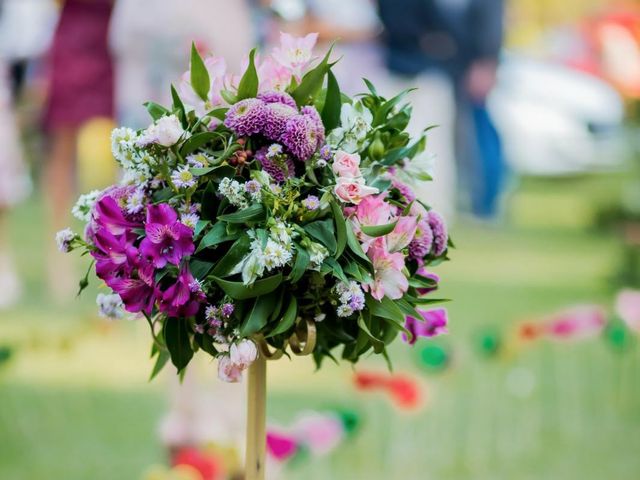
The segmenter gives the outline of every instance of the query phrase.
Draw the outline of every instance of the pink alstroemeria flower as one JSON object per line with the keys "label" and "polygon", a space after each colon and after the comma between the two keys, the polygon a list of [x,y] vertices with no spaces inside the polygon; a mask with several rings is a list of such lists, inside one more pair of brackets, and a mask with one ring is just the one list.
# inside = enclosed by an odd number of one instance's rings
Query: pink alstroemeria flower
{"label": "pink alstroemeria flower", "polygon": [[96,261],[96,275],[108,285],[116,278],[125,276],[129,276],[133,268],[131,259],[137,254],[137,250],[132,246],[135,239],[135,234],[129,233],[116,236],[112,234],[109,230],[102,228],[95,233],[94,239],[97,250],[90,252]]}
{"label": "pink alstroemeria flower", "polygon": [[403,340],[411,345],[415,344],[419,337],[432,337],[448,333],[447,325],[448,319],[447,310],[443,308],[427,310],[416,309],[422,317],[420,320],[412,316],[407,316],[405,322],[405,328],[413,335],[410,340],[405,333],[403,335]]}
{"label": "pink alstroemeria flower", "polygon": [[121,235],[129,231],[134,228],[139,228],[143,225],[127,220],[125,217],[122,210],[115,199],[108,195],[104,195],[95,205],[93,215],[93,219],[98,229],[103,228],[115,235]]}
{"label": "pink alstroemeria flower", "polygon": [[178,89],[179,95],[184,103],[192,107],[199,116],[203,116],[215,107],[225,105],[226,103],[220,94],[222,90],[230,87],[230,81],[232,77],[226,72],[227,68],[225,58],[211,56],[204,59],[205,66],[209,74],[210,84],[210,88],[207,101],[204,101],[194,90],[191,84],[190,75],[190,71],[185,72],[182,77]]}
{"label": "pink alstroemeria flower", "polygon": [[184,256],[191,255],[195,249],[193,241],[193,230],[185,225],[178,221],[178,216],[175,210],[168,204],[161,204],[157,205],[150,205],[147,210],[147,217],[145,226],[146,238],[141,242],[140,249],[143,255],[149,257],[156,268],[162,268],[168,263],[178,265]]}
{"label": "pink alstroemeria flower", "polygon": [[361,225],[372,226],[384,225],[390,222],[391,214],[391,205],[385,201],[386,193],[364,197],[356,207],[349,207],[344,209],[345,215],[352,216],[351,222],[354,232],[362,244],[363,251],[366,253],[371,243],[376,239],[368,236],[361,231]]}
{"label": "pink alstroemeria flower", "polygon": [[159,308],[163,312],[172,317],[187,317],[195,315],[200,308],[201,304],[206,301],[206,297],[199,283],[195,280],[188,267],[186,262],[182,267],[175,283],[171,286],[163,293]]}
{"label": "pink alstroemeria flower", "polygon": [[137,272],[139,278],[120,278],[113,280],[109,286],[117,293],[119,294],[127,311],[133,313],[144,312],[148,315],[151,314],[156,301],[160,293],[154,281],[153,273],[153,269],[140,268]]}
{"label": "pink alstroemeria flower", "polygon": [[380,237],[370,244],[367,254],[373,263],[374,271],[374,279],[372,284],[364,286],[370,290],[371,296],[377,300],[381,300],[385,296],[391,299],[397,299],[401,298],[408,288],[408,280],[402,271],[404,267],[404,257],[402,253],[389,253],[386,248],[384,238]]}
{"label": "pink alstroemeria flower", "polygon": [[415,236],[417,227],[417,217],[405,216],[398,219],[393,231],[386,236],[387,248],[390,252],[397,252],[408,246]]}
{"label": "pink alstroemeria flower", "polygon": [[284,92],[291,82],[292,74],[288,68],[282,65],[269,55],[257,66],[257,71],[259,79],[259,88],[260,92],[276,91],[280,92]]}
{"label": "pink alstroemeria flower", "polygon": [[273,49],[272,57],[283,66],[289,69],[292,74],[299,78],[302,76],[302,72],[309,64],[313,60],[312,51],[317,41],[318,33],[311,33],[303,37],[296,37],[281,31],[280,38],[280,46]]}

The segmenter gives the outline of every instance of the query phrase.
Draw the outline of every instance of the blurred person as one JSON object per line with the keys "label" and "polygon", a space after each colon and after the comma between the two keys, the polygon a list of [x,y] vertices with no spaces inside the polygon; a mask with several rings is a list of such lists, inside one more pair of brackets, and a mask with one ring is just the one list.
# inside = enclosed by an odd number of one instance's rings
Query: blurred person
{"label": "blurred person", "polygon": [[487,217],[495,213],[502,172],[502,158],[497,134],[485,109],[485,101],[495,82],[498,56],[503,38],[504,0],[378,0],[380,17],[385,29],[383,38],[387,67],[391,73],[390,92],[414,86],[419,88],[413,96],[414,107],[412,125],[416,131],[428,125],[439,125],[428,136],[428,150],[436,156],[433,172],[436,181],[423,193],[442,214],[451,219],[457,200],[455,194],[457,182],[468,194],[467,206],[476,216]]}
{"label": "blurred person", "polygon": [[0,54],[7,64],[12,94],[14,101],[18,98],[26,79],[29,62],[33,59],[41,57],[46,51],[50,44],[58,13],[54,0],[0,0]]}
{"label": "blurred person", "polygon": [[[79,129],[88,120],[98,117],[113,118],[113,67],[107,44],[107,31],[112,8],[112,0],[64,0],[50,52],[49,91],[44,117],[44,128],[48,135],[49,147],[43,178],[43,189],[46,194],[52,232],[56,231],[68,224],[68,214],[74,195],[74,167],[76,156],[76,148]],[[66,292],[72,287],[72,279],[67,262],[62,261],[62,256],[56,253],[49,255],[49,284],[55,294]]]}
{"label": "blurred person", "polygon": [[168,84],[172,84],[178,89],[181,76],[189,66],[184,63],[193,41],[204,55],[212,54],[224,58],[229,70],[239,73],[242,60],[255,43],[250,4],[244,0],[227,1],[223,0],[118,0],[115,5],[109,33],[109,41],[116,67],[116,108],[119,122],[139,129],[148,125],[150,118],[142,104],[150,100],[165,105],[172,103]]}
{"label": "blurred person", "polygon": [[19,135],[16,125],[12,106],[10,82],[7,65],[0,56],[0,144],[3,148],[0,148],[0,309],[6,308],[13,304],[19,297],[21,290],[19,279],[15,271],[9,249],[7,214],[8,209],[24,198],[30,192],[30,182],[23,161]]}

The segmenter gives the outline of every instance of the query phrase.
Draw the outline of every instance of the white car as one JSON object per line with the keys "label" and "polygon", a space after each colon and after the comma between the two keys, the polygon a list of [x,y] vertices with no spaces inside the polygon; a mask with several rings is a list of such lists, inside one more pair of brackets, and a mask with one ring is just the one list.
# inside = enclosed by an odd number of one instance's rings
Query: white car
{"label": "white car", "polygon": [[628,149],[625,139],[623,124],[624,109],[621,97],[609,84],[594,76],[554,63],[508,55],[499,68],[497,85],[489,99],[488,107],[502,140],[506,162],[518,173],[537,175],[562,175],[616,168],[623,163]]}

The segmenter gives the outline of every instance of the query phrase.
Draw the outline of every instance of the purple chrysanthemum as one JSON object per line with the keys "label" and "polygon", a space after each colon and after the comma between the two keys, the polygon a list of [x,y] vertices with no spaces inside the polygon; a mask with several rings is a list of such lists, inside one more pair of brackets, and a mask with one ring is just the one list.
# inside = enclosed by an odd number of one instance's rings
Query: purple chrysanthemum
{"label": "purple chrysanthemum", "polygon": [[418,227],[414,238],[409,245],[409,256],[414,259],[418,260],[423,258],[431,252],[434,236],[431,228],[427,220],[422,220],[418,223]]}
{"label": "purple chrysanthemum", "polygon": [[268,104],[276,103],[285,104],[297,110],[297,106],[295,100],[289,94],[285,92],[271,91],[266,91],[258,94],[257,98]]}
{"label": "purple chrysanthemum", "polygon": [[249,98],[240,101],[232,106],[226,114],[224,125],[235,133],[240,136],[245,136],[255,134],[260,132],[265,122],[266,111],[265,107],[265,103],[261,100],[254,98]]}
{"label": "purple chrysanthemum", "polygon": [[263,147],[256,153],[255,157],[260,163],[264,171],[268,173],[271,178],[278,183],[282,183],[288,178],[295,176],[295,166],[291,158],[283,155],[273,158],[269,158],[267,155],[267,148]]}
{"label": "purple chrysanthemum", "polygon": [[432,209],[428,213],[427,220],[433,233],[433,253],[436,257],[441,255],[447,250],[448,234],[446,224],[441,216]]}
{"label": "purple chrysanthemum", "polygon": [[286,128],[281,140],[288,149],[299,159],[303,161],[307,160],[312,156],[316,149],[318,144],[318,136],[317,127],[313,119],[308,115],[297,115],[287,120]]}
{"label": "purple chrysanthemum", "polygon": [[287,123],[289,119],[297,115],[297,110],[286,104],[280,103],[269,103],[265,105],[265,111],[264,124],[262,130],[263,135],[267,138],[273,140],[278,141],[285,132]]}
{"label": "purple chrysanthemum", "polygon": [[412,202],[416,200],[416,196],[411,187],[400,181],[392,177],[392,187],[398,190],[400,194],[405,200],[407,204]]}
{"label": "purple chrysanthemum", "polygon": [[309,117],[312,120],[316,130],[317,140],[318,145],[323,143],[325,138],[325,132],[324,125],[320,116],[318,112],[315,107],[311,106],[304,106],[301,110],[302,115]]}

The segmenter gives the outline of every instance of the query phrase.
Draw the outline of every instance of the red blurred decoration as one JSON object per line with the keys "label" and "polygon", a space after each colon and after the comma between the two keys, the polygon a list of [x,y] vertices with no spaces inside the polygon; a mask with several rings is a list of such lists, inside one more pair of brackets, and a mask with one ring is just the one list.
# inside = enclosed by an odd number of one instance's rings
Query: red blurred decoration
{"label": "red blurred decoration", "polygon": [[527,322],[521,324],[518,330],[519,337],[523,340],[528,341],[532,341],[537,339],[541,336],[542,332],[542,328],[538,325],[533,323]]}
{"label": "red blurred decoration", "polygon": [[203,452],[196,448],[190,447],[184,447],[177,452],[173,458],[173,466],[184,465],[192,467],[199,472],[203,480],[222,480],[224,477],[224,470],[222,462],[214,456]]}
{"label": "red blurred decoration", "polygon": [[361,391],[382,391],[389,395],[391,399],[397,407],[408,410],[414,410],[420,408],[423,403],[423,392],[418,382],[414,379],[406,375],[400,374],[391,374],[376,372],[368,372],[362,371],[355,374],[354,379],[354,383],[357,389]]}

